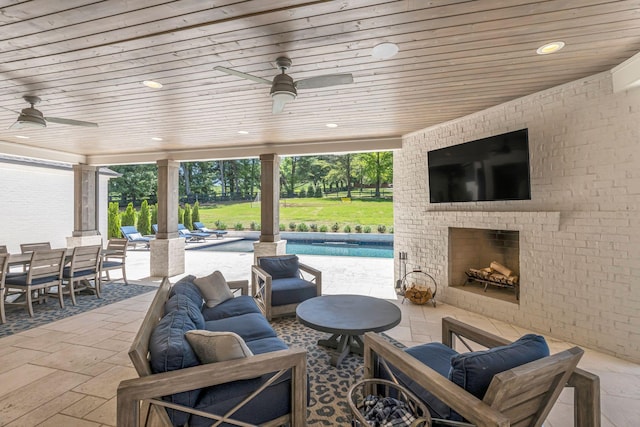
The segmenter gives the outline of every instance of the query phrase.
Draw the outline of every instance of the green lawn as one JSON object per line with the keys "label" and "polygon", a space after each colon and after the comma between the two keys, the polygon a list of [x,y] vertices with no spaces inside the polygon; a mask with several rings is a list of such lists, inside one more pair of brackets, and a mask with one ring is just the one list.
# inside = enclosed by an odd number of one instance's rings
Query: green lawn
{"label": "green lawn", "polygon": [[[330,227],[337,222],[341,232],[345,225],[350,225],[353,231],[355,225],[370,226],[373,233],[377,232],[377,225],[385,225],[388,231],[393,225],[393,202],[389,200],[361,200],[355,199],[350,202],[344,202],[334,199],[297,198],[295,199],[281,199],[280,204],[280,224],[284,224],[288,231],[290,222],[323,225]],[[247,230],[252,222],[260,223],[260,202],[231,202],[217,204],[213,206],[200,206],[200,220],[210,227],[215,227],[214,223],[219,220],[225,223],[230,230],[237,223],[241,223]]]}

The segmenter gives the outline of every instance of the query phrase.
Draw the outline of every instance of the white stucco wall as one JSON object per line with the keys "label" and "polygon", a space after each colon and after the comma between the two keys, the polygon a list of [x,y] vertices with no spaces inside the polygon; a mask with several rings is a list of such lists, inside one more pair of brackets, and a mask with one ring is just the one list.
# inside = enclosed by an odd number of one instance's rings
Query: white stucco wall
{"label": "white stucco wall", "polygon": [[[604,73],[544,91],[406,136],[401,149],[394,156],[395,251],[408,251],[410,263],[419,265],[435,275],[443,289],[440,297],[448,303],[635,361],[640,359],[640,89],[613,94],[611,74]],[[532,200],[523,201],[429,204],[427,151],[523,128],[529,129],[532,188]],[[448,227],[461,227],[518,230],[520,235],[521,297],[518,305],[448,287]]]}

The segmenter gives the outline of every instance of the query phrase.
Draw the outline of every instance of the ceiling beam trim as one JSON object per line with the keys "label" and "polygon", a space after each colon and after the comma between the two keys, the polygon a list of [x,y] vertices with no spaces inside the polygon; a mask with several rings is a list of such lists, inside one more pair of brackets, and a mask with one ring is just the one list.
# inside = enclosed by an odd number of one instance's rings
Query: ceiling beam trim
{"label": "ceiling beam trim", "polygon": [[2,140],[0,140],[0,153],[14,156],[25,157],[42,160],[53,161],[72,164],[82,164],[87,162],[87,157],[83,155],[64,152],[43,148],[24,145]]}
{"label": "ceiling beam trim", "polygon": [[183,150],[161,151],[150,153],[138,153],[95,155],[86,156],[87,163],[91,165],[108,165],[154,163],[159,160],[166,159],[177,161],[201,161],[252,158],[258,157],[262,154],[276,154],[281,156],[330,154],[355,152],[387,151],[402,148],[402,136],[394,137],[323,141],[315,141],[293,144],[284,144],[270,143],[247,146],[216,148],[210,148],[195,150]]}

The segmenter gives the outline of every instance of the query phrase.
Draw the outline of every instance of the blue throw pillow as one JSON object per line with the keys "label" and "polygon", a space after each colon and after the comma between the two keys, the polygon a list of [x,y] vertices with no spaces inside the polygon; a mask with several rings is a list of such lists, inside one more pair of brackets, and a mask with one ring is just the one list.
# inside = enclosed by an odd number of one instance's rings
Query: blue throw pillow
{"label": "blue throw pillow", "polygon": [[180,280],[172,286],[169,295],[170,298],[177,294],[181,294],[186,296],[192,300],[196,306],[202,308],[203,302],[203,298],[197,286],[192,282],[195,280],[195,276],[189,275]]}
{"label": "blue throw pillow", "polygon": [[[165,315],[154,329],[149,341],[150,363],[153,373],[167,372],[199,365],[199,359],[186,339],[185,332],[196,329],[196,325],[190,317],[186,310],[176,310]],[[197,389],[162,397],[166,400],[178,404],[194,407],[202,389]],[[174,425],[183,425],[188,421],[189,414],[169,409],[167,412]]]}
{"label": "blue throw pillow", "polygon": [[165,304],[165,316],[170,313],[176,311],[181,311],[187,314],[194,323],[195,325],[195,329],[204,329],[205,320],[199,307],[186,295],[177,293],[170,298]]}
{"label": "blue throw pillow", "polygon": [[549,356],[549,348],[543,336],[532,334],[528,334],[509,345],[497,347],[482,351],[457,354],[451,357],[451,369],[449,373],[449,379],[479,399],[483,398],[494,375],[499,373],[536,360],[544,357]]}
{"label": "blue throw pillow", "polygon": [[299,276],[298,272],[299,268],[299,258],[295,255],[287,255],[289,256],[267,257],[260,258],[259,263],[260,267],[266,271],[274,279],[297,277]]}

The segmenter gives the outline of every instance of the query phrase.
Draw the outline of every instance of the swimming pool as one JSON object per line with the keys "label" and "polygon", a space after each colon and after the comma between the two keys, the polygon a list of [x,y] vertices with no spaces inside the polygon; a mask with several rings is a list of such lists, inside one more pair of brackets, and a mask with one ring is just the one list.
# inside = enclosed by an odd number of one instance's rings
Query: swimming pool
{"label": "swimming pool", "polygon": [[[393,258],[393,245],[391,244],[352,242],[318,242],[299,240],[287,240],[286,253],[291,254],[305,254],[314,255],[337,256],[371,257],[382,258]],[[198,249],[208,251],[237,252],[253,252],[253,244],[256,240],[244,239],[226,243],[219,244]]]}

